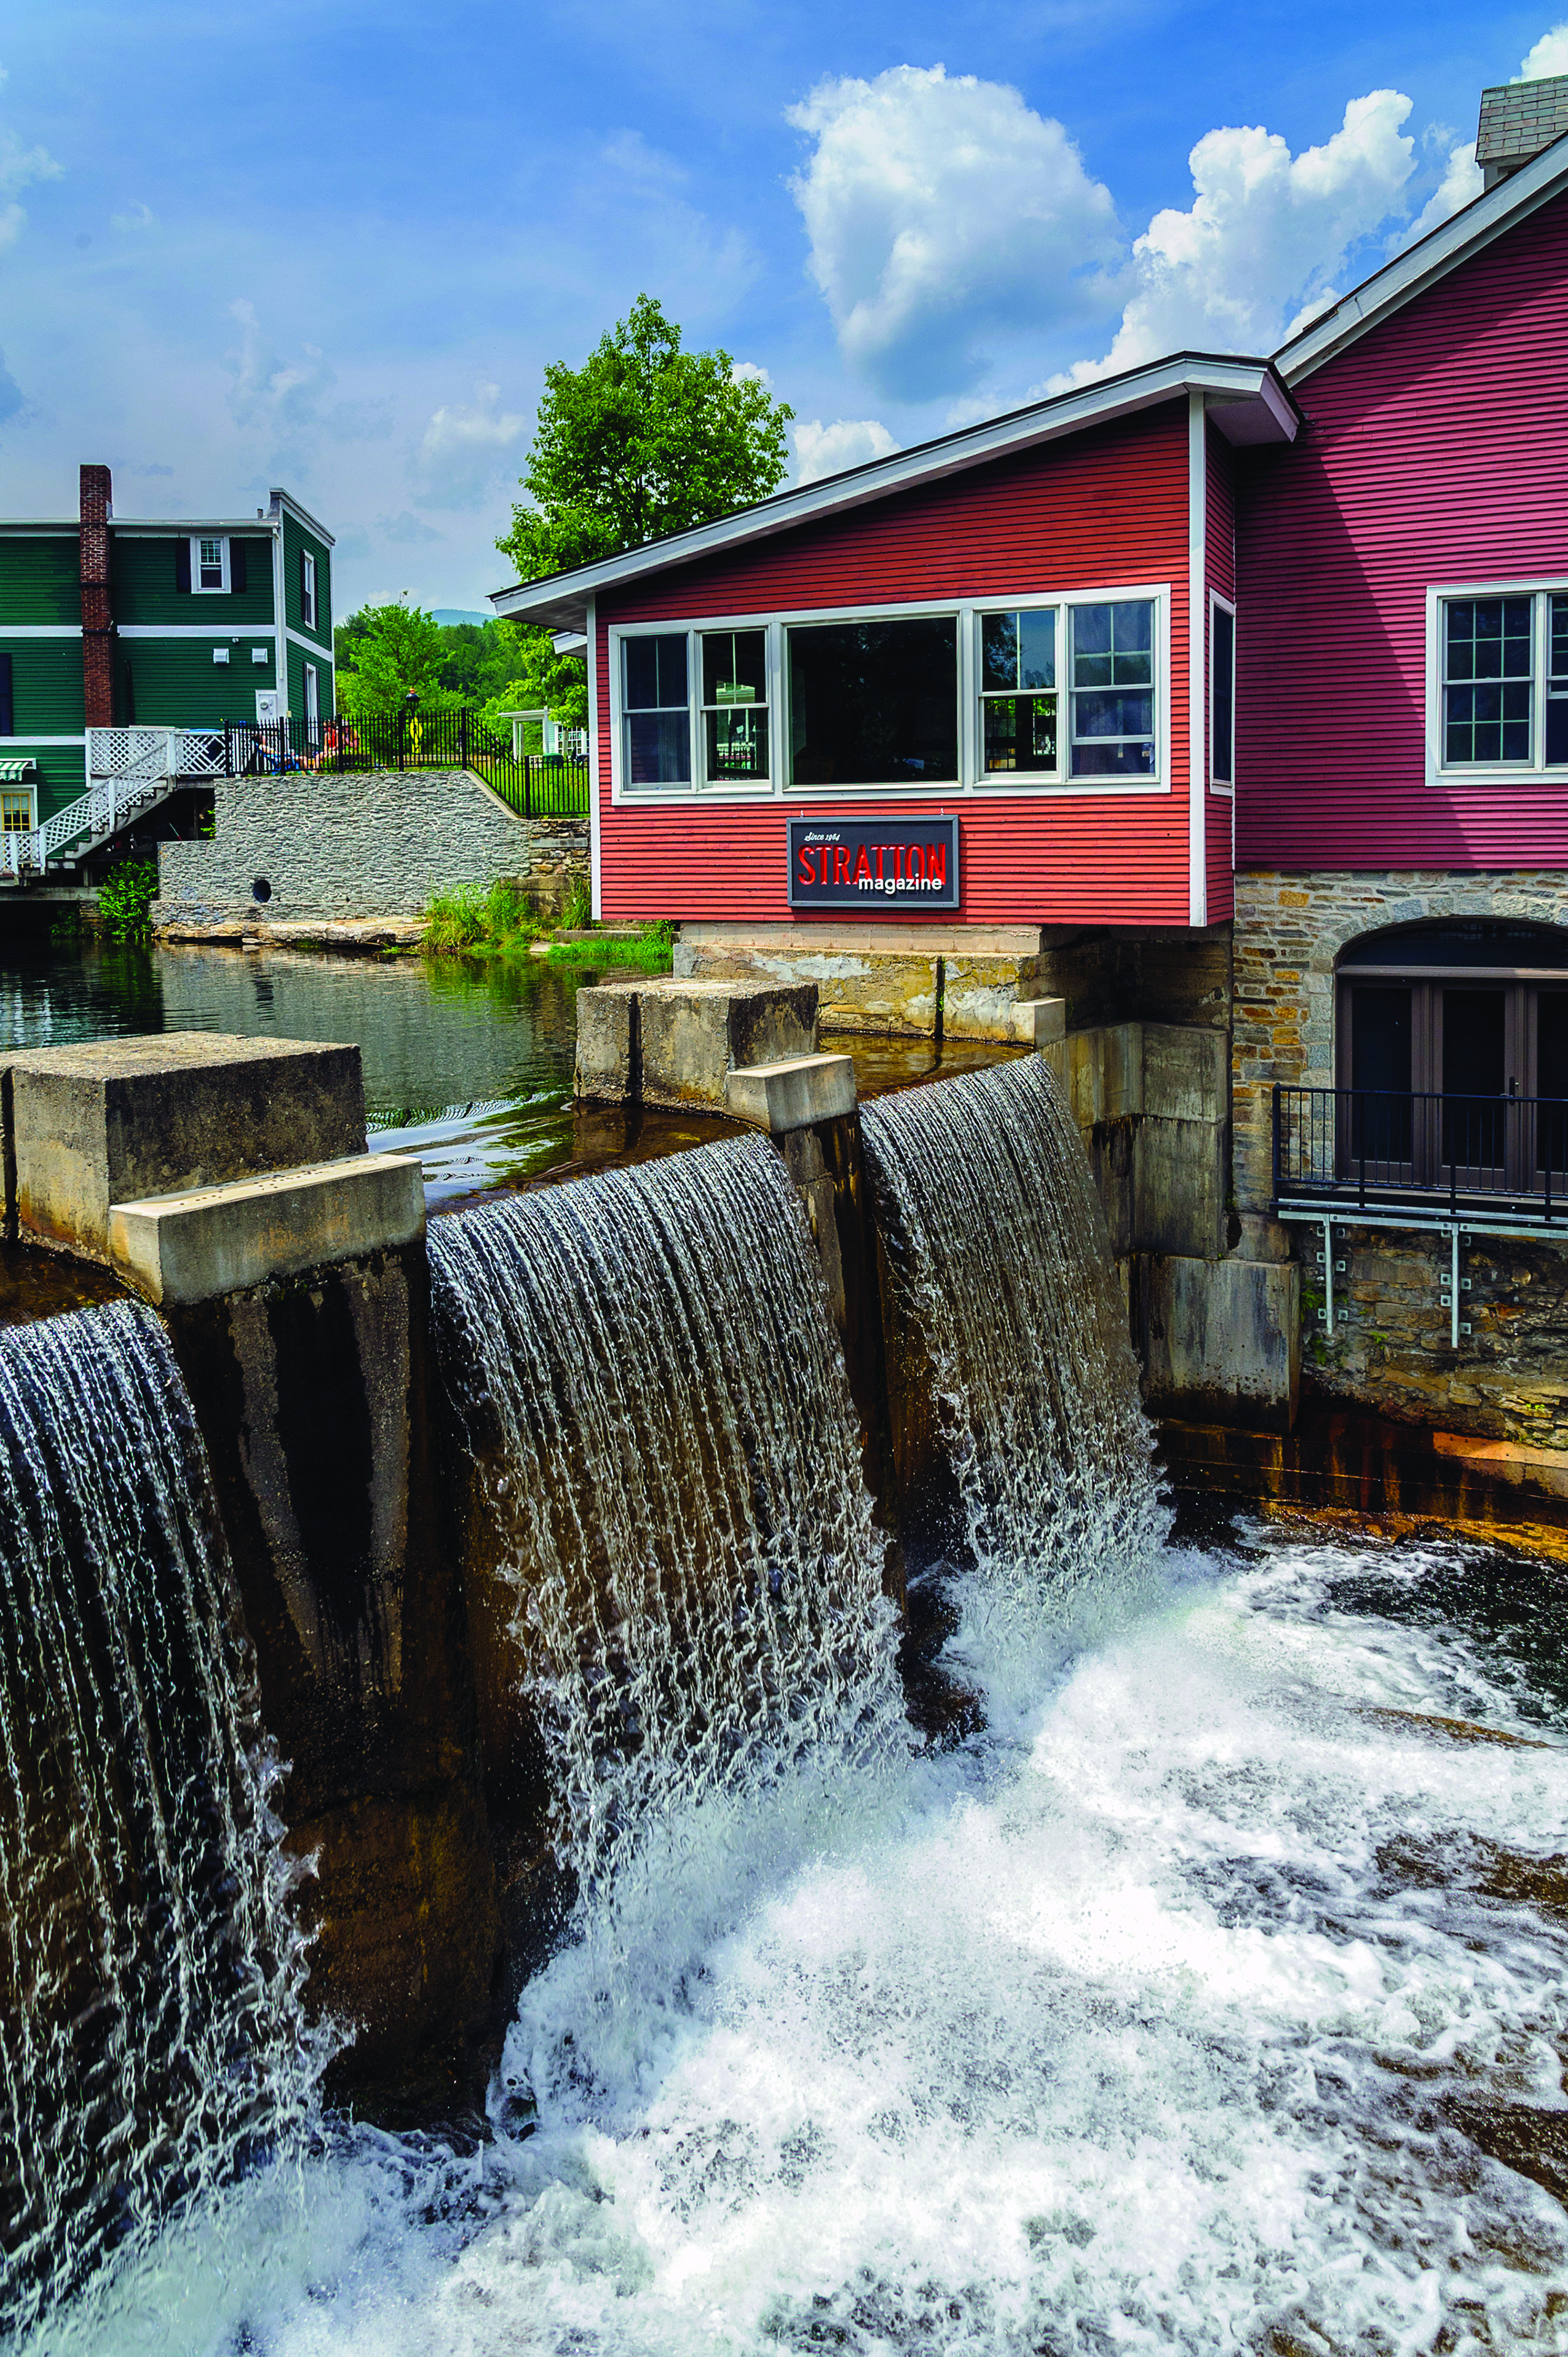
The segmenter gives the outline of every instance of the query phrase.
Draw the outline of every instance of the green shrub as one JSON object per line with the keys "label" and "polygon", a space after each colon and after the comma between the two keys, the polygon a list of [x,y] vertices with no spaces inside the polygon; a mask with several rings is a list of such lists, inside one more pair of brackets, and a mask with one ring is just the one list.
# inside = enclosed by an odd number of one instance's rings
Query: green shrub
{"label": "green shrub", "polygon": [[143,940],[151,936],[149,908],[159,890],[159,869],[155,861],[126,861],[105,876],[98,887],[98,920],[112,939],[120,942]]}
{"label": "green shrub", "polygon": [[464,952],[483,956],[501,954],[543,936],[544,931],[528,894],[515,879],[498,879],[486,888],[472,885],[433,896],[426,905],[426,949],[440,953]]}
{"label": "green shrub", "polygon": [[575,931],[585,929],[592,922],[592,891],[589,880],[585,877],[574,877],[570,883],[564,899],[560,922],[562,931]]}

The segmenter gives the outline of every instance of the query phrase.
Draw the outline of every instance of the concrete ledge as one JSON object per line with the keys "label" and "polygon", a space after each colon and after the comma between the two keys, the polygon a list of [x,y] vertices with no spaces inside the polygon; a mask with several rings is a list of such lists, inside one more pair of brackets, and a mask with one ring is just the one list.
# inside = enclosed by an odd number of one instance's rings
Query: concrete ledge
{"label": "concrete ledge", "polygon": [[362,1074],[359,1047],[191,1032],[125,1038],[21,1051],[0,1060],[0,1105],[5,1109],[7,1190],[22,1234],[99,1261],[107,1258],[110,1206],[363,1153],[366,1140]]}
{"label": "concrete ledge", "polygon": [[851,1114],[856,1105],[856,1085],[853,1058],[846,1054],[822,1054],[784,1060],[728,1072],[725,1097],[731,1114],[776,1135]]}
{"label": "concrete ledge", "polygon": [[115,1271],[156,1305],[190,1304],[328,1265],[412,1243],[424,1233],[425,1220],[422,1165],[416,1157],[367,1154],[339,1161],[274,1171],[259,1178],[111,1206],[108,1217],[108,1257]]}
{"label": "concrete ledge", "polygon": [[1014,1036],[1036,1049],[1065,1039],[1067,1002],[1062,998],[1017,1000],[1011,1010]]}
{"label": "concrete ledge", "polygon": [[813,983],[783,985],[751,980],[660,978],[582,988],[576,996],[577,1049],[575,1087],[578,1096],[609,1102],[640,1101],[676,1109],[700,1104],[725,1107],[730,1071],[812,1054],[816,1049],[817,991]]}

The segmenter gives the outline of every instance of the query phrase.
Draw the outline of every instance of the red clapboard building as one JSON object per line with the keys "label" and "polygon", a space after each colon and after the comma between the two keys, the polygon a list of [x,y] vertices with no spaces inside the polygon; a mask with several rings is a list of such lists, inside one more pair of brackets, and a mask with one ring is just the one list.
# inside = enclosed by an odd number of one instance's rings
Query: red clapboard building
{"label": "red clapboard building", "polygon": [[[604,919],[661,916],[762,946],[772,972],[853,923],[857,940],[1028,942],[1031,988],[1065,997],[1069,1035],[1140,1024],[1225,1033],[1229,1073],[1218,1105],[1207,1082],[1125,1101],[1128,1120],[1213,1133],[1223,1168],[1185,1234],[1166,1206],[1111,1222],[1160,1332],[1171,1393],[1222,1402],[1227,1378],[1176,1369],[1180,1329],[1249,1320],[1291,1358],[1306,1329],[1320,1385],[1365,1404],[1567,1448],[1568,1200],[1568,78],[1484,92],[1478,147],[1485,192],[1266,359],[1183,353],[772,498],[717,522],[574,573],[496,594],[497,611],[579,635],[589,662],[595,909]],[[1295,1395],[1294,1361],[1232,1389],[1235,1413]],[[1112,1103],[1099,1081],[1077,1105],[1087,1132]]]}

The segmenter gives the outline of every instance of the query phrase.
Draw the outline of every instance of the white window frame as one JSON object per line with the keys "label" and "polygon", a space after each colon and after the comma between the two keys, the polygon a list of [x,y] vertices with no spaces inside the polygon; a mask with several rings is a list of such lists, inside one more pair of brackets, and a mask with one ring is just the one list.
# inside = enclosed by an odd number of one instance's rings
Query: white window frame
{"label": "white window frame", "polygon": [[[197,533],[189,536],[191,593],[197,595],[230,595],[231,586],[230,537],[226,534]],[[201,550],[204,542],[216,542],[220,551],[220,583],[215,587],[203,587],[200,576],[202,568]]]}
{"label": "white window frame", "polygon": [[[1568,786],[1568,764],[1547,767],[1544,760],[1550,661],[1550,597],[1568,594],[1568,576],[1460,582],[1429,587],[1426,593],[1426,772],[1427,784],[1450,788],[1467,782],[1533,782]],[[1445,759],[1443,608],[1447,601],[1459,598],[1527,597],[1534,600],[1531,629],[1531,754],[1527,762],[1448,763]]]}
{"label": "white window frame", "polygon": [[320,715],[318,667],[308,661],[302,666],[302,693],[305,722],[307,726],[319,726]]}
{"label": "white window frame", "polygon": [[[1171,665],[1171,584],[1130,582],[1071,589],[1022,587],[987,597],[822,607],[767,612],[683,615],[607,626],[612,806],[631,808],[771,802],[804,807],[853,798],[869,802],[938,798],[1101,799],[1172,792]],[[984,774],[979,675],[979,618],[983,613],[1053,607],[1058,610],[1058,656],[1069,642],[1067,609],[1076,605],[1148,601],[1155,605],[1155,769],[1146,776],[1073,779],[1063,765],[1055,777],[1033,773],[1005,785]],[[790,784],[782,774],[779,749],[789,737],[785,631],[794,625],[923,618],[954,616],[958,626],[959,778],[929,782]],[[767,630],[771,778],[749,788],[734,785],[628,786],[625,776],[622,644],[633,637],[760,629]],[[700,770],[700,654],[688,645],[688,694],[694,771]],[[1058,763],[1069,720],[1059,700],[1067,691],[1058,685]]]}
{"label": "white window frame", "polygon": [[[1068,776],[1063,752],[1070,723],[1066,698],[1069,692],[1062,676],[1069,633],[1065,625],[1060,602],[1030,598],[985,601],[974,607],[972,618],[974,702],[976,705],[974,751],[974,785],[989,795],[998,791],[1017,790],[1019,784],[1057,785]],[[1049,691],[1014,691],[1015,700],[1027,694],[1050,693],[1058,698],[1056,769],[989,772],[984,770],[984,706],[988,701],[1005,700],[1007,691],[987,691],[983,685],[983,635],[985,619],[995,614],[1017,614],[1047,610],[1053,611],[1055,643],[1055,686]]]}
{"label": "white window frame", "polygon": [[[1208,596],[1209,632],[1206,649],[1206,673],[1208,686],[1208,729],[1206,757],[1209,790],[1218,796],[1233,797],[1235,791],[1235,772],[1237,761],[1236,709],[1237,637],[1236,629],[1237,608],[1233,600],[1211,589]],[[1231,665],[1230,728],[1231,754],[1231,778],[1220,780],[1214,774],[1213,763],[1215,737],[1214,718],[1216,705],[1213,653],[1214,642],[1213,616],[1216,608],[1224,610],[1231,619]]]}
{"label": "white window frame", "polygon": [[315,630],[319,628],[318,616],[317,568],[316,557],[307,550],[302,550],[302,621],[306,628]]}

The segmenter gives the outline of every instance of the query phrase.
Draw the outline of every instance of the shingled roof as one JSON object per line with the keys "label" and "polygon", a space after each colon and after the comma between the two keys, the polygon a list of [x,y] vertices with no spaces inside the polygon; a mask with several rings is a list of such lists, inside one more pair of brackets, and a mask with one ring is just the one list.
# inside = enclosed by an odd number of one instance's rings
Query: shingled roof
{"label": "shingled roof", "polygon": [[1568,131],[1568,79],[1567,75],[1487,88],[1482,92],[1477,155],[1487,188],[1524,165]]}

